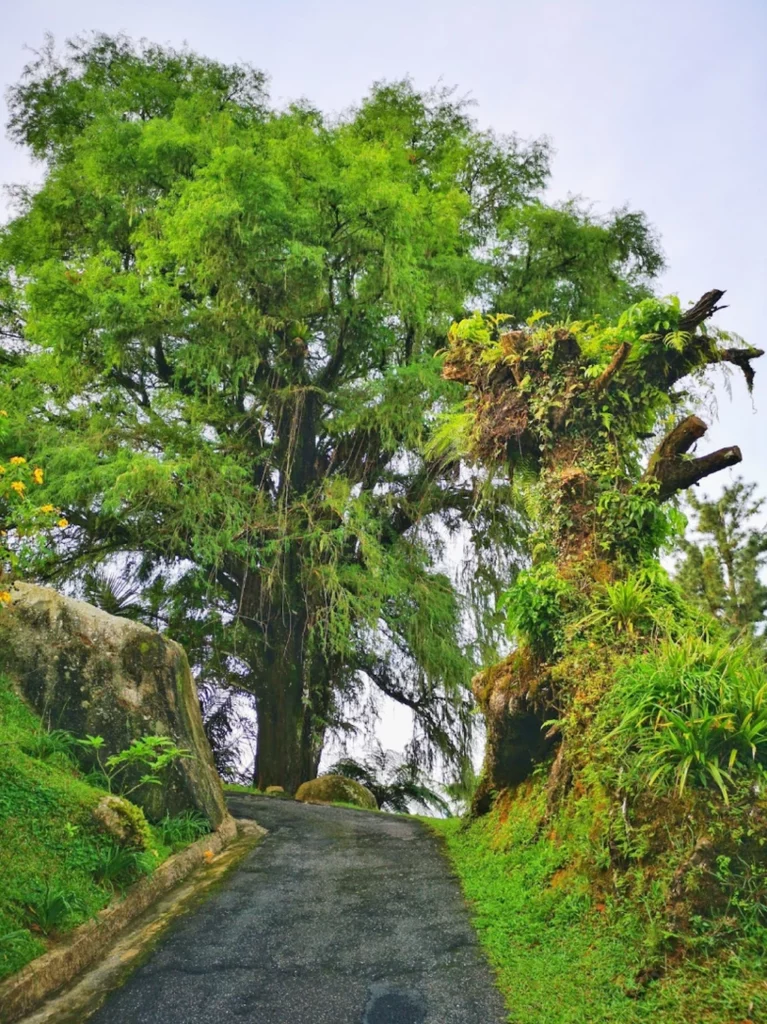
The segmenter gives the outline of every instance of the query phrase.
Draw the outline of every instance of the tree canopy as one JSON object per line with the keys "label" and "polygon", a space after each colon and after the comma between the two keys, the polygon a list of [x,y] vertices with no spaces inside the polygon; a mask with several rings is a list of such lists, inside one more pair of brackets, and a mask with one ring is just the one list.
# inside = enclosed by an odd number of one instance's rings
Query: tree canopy
{"label": "tree canopy", "polygon": [[[438,413],[460,397],[460,387],[443,377],[441,351],[450,323],[476,306],[491,310],[503,303],[520,323],[534,304],[571,318],[607,314],[645,295],[662,262],[656,237],[642,215],[623,210],[599,220],[581,203],[546,206],[549,147],[479,129],[466,104],[444,89],[421,94],[409,81],[376,85],[356,107],[332,119],[305,102],[278,109],[269,102],[263,73],[117,37],[95,36],[42,50],[10,94],[10,133],[46,167],[39,190],[16,189],[17,214],[0,234],[0,402],[10,413],[2,454],[27,453],[45,469],[48,492],[70,524],[47,573],[75,582],[101,564],[130,577],[140,614],[187,645],[201,682],[244,688],[255,694],[259,725],[256,781],[291,788],[315,774],[327,728],[344,728],[343,709],[365,682],[414,710],[416,750],[458,760],[466,753],[471,724],[468,686],[481,636],[466,636],[472,598],[486,611],[518,558],[522,517],[506,484],[462,474],[458,461],[430,456],[429,441]],[[456,585],[442,564],[444,538],[459,527],[469,532],[483,585],[472,593]]]}

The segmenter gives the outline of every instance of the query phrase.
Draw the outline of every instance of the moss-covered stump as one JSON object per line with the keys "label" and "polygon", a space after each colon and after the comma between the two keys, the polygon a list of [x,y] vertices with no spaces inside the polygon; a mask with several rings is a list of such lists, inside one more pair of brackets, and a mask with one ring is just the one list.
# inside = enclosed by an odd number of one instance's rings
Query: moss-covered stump
{"label": "moss-covered stump", "polygon": [[354,780],[338,775],[326,775],[301,784],[295,795],[295,799],[303,802],[312,803],[328,804],[336,802],[349,803],[364,809],[377,810],[377,805],[374,795],[365,786]]}
{"label": "moss-covered stump", "polygon": [[131,800],[140,805],[152,821],[193,807],[206,815],[215,829],[226,815],[223,793],[204,731],[196,691],[184,648],[145,626],[106,613],[86,603],[65,597],[51,589],[19,583],[12,590],[12,601],[0,617],[0,669],[8,673],[18,691],[28,700],[49,728],[68,730],[79,736],[103,735],[102,759],[126,749],[132,740],[148,735],[165,735],[191,753],[167,768],[164,786],[145,786],[132,793]]}

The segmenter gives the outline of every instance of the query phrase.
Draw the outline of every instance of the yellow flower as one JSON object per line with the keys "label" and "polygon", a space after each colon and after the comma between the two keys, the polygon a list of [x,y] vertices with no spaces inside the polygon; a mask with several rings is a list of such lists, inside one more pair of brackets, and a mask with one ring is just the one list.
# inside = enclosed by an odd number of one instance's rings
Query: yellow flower
{"label": "yellow flower", "polygon": [[10,465],[21,465],[25,464],[27,460],[24,457],[18,456],[10,458]]}
{"label": "yellow flower", "polygon": [[57,524],[60,528],[64,528],[68,527],[69,523],[67,522],[69,521],[64,518],[60,518],[62,519],[59,519]]}
{"label": "yellow flower", "polygon": [[10,593],[7,591],[0,591],[0,604],[5,604],[10,603],[12,599]]}
{"label": "yellow flower", "polygon": [[38,467],[33,470],[32,477],[34,483],[38,485],[42,485],[44,480],[43,470]]}
{"label": "yellow flower", "polygon": [[8,415],[7,411],[3,410],[0,410],[0,417],[7,417]]}
{"label": "yellow flower", "polygon": [[26,489],[26,485],[21,481],[13,481],[11,484],[11,488],[20,496],[24,495]]}
{"label": "yellow flower", "polygon": [[48,514],[54,512],[54,506],[51,504],[46,504],[41,506],[39,510],[40,512]]}
{"label": "yellow flower", "polygon": [[0,475],[4,474],[5,473],[5,469],[1,464],[0,466]]}

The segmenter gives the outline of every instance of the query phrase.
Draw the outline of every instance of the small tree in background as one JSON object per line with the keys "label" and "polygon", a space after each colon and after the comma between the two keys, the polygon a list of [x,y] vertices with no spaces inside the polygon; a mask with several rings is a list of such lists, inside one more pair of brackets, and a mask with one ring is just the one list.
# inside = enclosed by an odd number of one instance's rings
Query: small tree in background
{"label": "small tree in background", "polygon": [[767,586],[762,578],[767,564],[767,528],[764,523],[765,503],[764,498],[755,498],[756,485],[739,480],[725,488],[719,498],[708,500],[689,494],[687,501],[694,514],[693,523],[694,536],[679,542],[683,556],[674,575],[686,594],[708,612],[737,631],[752,631],[763,635],[764,618],[767,611]]}

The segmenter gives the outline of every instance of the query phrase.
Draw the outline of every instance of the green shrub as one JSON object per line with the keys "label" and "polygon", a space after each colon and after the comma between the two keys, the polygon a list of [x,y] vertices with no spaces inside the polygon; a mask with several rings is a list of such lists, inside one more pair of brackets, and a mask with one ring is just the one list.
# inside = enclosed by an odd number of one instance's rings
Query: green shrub
{"label": "green shrub", "polygon": [[35,926],[45,935],[64,930],[81,916],[84,909],[82,901],[78,895],[64,888],[50,882],[40,885],[27,908],[27,917],[31,924]]}
{"label": "green shrub", "polygon": [[576,596],[575,588],[560,576],[552,563],[543,563],[541,566],[520,572],[513,585],[502,597],[500,606],[507,614],[507,632],[510,638],[525,642],[541,657],[550,658],[561,650],[564,640],[564,629],[567,616],[575,602]]}
{"label": "green shrub", "polygon": [[98,851],[93,873],[95,880],[112,891],[122,890],[142,876],[151,871],[151,862],[143,854],[115,843],[111,843],[102,847]]}
{"label": "green shrub", "polygon": [[65,730],[59,729],[45,731],[41,729],[28,740],[21,745],[21,749],[32,757],[42,760],[47,760],[57,756],[77,765],[76,751],[77,741],[73,734]]}

